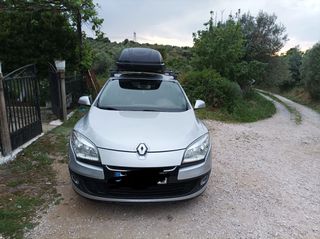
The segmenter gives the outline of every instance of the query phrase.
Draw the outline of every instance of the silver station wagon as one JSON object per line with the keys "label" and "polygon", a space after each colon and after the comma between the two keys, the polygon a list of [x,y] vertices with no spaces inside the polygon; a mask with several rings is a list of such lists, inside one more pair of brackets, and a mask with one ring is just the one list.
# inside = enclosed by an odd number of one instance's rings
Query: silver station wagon
{"label": "silver station wagon", "polygon": [[205,102],[197,100],[193,108],[180,84],[173,75],[164,71],[164,65],[160,52],[145,48],[130,48],[123,50],[117,63],[118,69],[106,83],[94,102],[91,102],[90,97],[84,96],[79,99],[80,104],[90,106],[88,113],[81,119],[76,124],[70,138],[69,155],[69,168],[74,190],[84,197],[96,200],[122,202],[160,202],[186,200],[200,195],[206,188],[211,170],[211,144],[207,127],[196,117],[194,110],[205,107]]}

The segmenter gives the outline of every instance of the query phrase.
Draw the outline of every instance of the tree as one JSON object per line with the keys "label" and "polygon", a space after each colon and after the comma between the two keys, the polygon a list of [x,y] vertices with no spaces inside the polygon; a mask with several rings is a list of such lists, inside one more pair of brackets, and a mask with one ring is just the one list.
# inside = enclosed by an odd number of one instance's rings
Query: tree
{"label": "tree", "polygon": [[213,18],[212,16],[207,24],[206,22],[207,29],[200,31],[196,34],[194,34],[194,61],[196,69],[213,69],[219,72],[222,76],[239,84],[243,92],[246,93],[250,90],[251,86],[253,80],[257,81],[261,81],[266,65],[258,60],[252,59],[246,59],[245,56],[247,43],[243,33],[243,29],[240,23],[239,18],[240,10],[234,17],[230,15],[226,22],[219,22],[216,24],[213,23]]}
{"label": "tree", "polygon": [[291,76],[290,81],[289,83],[288,81],[289,87],[297,86],[296,85],[300,84],[301,80],[300,67],[301,69],[303,54],[300,50],[298,45],[295,47],[290,49],[286,52],[285,59],[287,60],[290,73]]}
{"label": "tree", "polygon": [[268,87],[280,87],[281,91],[287,88],[287,82],[290,81],[290,73],[289,69],[288,64],[285,58],[281,56],[274,56],[270,58],[265,71],[264,80],[259,84]]}
{"label": "tree", "polygon": [[219,22],[216,26],[213,22],[212,16],[207,24],[206,22],[207,29],[199,31],[193,34],[194,45],[193,49],[194,55],[193,61],[194,65],[197,69],[214,69],[220,73],[224,77],[230,78],[231,73],[231,65],[236,64],[242,57],[244,53],[243,48],[244,40],[240,25],[238,22],[234,21],[231,17],[225,22]]}
{"label": "tree", "polygon": [[240,21],[242,29],[245,39],[245,59],[248,61],[252,60],[256,60],[264,62],[267,62],[271,56],[275,55],[284,45],[287,40],[287,35],[285,34],[286,28],[281,24],[277,24],[277,15],[270,15],[266,12],[260,11],[257,17],[253,17],[249,12],[242,15]]}
{"label": "tree", "polygon": [[68,66],[72,68],[76,66],[77,62],[76,61],[77,57],[75,51],[77,44],[76,34],[66,18],[60,14],[45,11],[31,12],[25,12],[15,11],[9,12],[7,11],[0,14],[0,58],[4,63],[4,68],[7,72],[26,64],[33,63],[37,63],[40,73],[47,74],[48,62],[51,62],[55,59],[62,58],[68,60]]}
{"label": "tree", "polygon": [[310,94],[313,99],[320,100],[320,63],[319,65],[320,59],[320,43],[316,43],[311,49],[306,52],[303,58],[301,70],[302,76],[302,80],[304,83],[307,90]]}
{"label": "tree", "polygon": [[[88,51],[83,46],[83,39],[85,35],[82,31],[82,24],[84,23],[91,24],[92,29],[98,34],[100,33],[100,27],[103,21],[103,19],[98,18],[96,9],[97,5],[91,0],[35,0],[31,1],[19,0],[4,0],[0,6],[1,15],[5,15],[9,17],[16,17],[21,20],[18,25],[10,25],[10,27],[15,29],[15,31],[19,31],[19,25],[25,25],[22,23],[29,23],[33,21],[34,16],[43,16],[44,13],[53,17],[59,16],[65,19],[64,24],[58,25],[55,27],[57,28],[61,27],[61,29],[67,28],[72,29],[77,34],[78,44],[72,48],[68,48],[68,50],[78,52],[78,64],[83,67],[83,53]],[[44,28],[42,32],[38,32],[39,36],[44,33],[47,29]],[[0,22],[0,26],[7,23]],[[23,15],[27,15],[27,18],[23,18]],[[26,34],[23,39],[29,37]],[[50,37],[46,40],[50,43]],[[85,62],[88,58],[86,56]],[[65,38],[66,42],[67,38]]]}
{"label": "tree", "polygon": [[82,66],[86,66],[85,62],[81,61],[83,60],[83,56],[82,54],[84,49],[83,46],[83,37],[84,35],[82,29],[82,24],[85,23],[90,23],[91,25],[92,30],[96,31],[96,35],[100,35],[100,27],[103,22],[103,19],[98,18],[97,13],[96,6],[93,2],[92,0],[70,0],[66,1],[61,1],[62,5],[64,3],[68,13],[69,13],[69,17],[73,24],[76,28],[77,33],[79,42],[79,61]]}
{"label": "tree", "polygon": [[241,88],[244,92],[249,92],[250,88],[253,83],[261,81],[263,75],[267,64],[257,61],[253,60],[253,61],[246,62],[248,61],[242,61],[232,66],[232,70],[233,74],[232,78],[239,84]]}

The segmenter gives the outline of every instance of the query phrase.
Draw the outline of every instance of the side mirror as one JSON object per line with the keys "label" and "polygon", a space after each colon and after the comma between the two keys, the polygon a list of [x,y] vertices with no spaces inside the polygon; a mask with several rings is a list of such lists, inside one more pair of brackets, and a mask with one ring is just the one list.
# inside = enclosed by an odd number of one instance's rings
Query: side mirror
{"label": "side mirror", "polygon": [[78,101],[79,104],[82,105],[87,106],[91,106],[91,97],[87,96],[81,96]]}
{"label": "side mirror", "polygon": [[194,108],[195,110],[205,108],[206,106],[205,102],[201,100],[196,100],[196,102]]}

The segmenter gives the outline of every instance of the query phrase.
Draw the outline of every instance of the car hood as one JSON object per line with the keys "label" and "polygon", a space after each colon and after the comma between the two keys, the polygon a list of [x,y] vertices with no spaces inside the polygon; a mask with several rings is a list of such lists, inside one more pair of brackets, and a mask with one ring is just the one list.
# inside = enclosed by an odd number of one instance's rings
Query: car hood
{"label": "car hood", "polygon": [[140,143],[144,143],[148,148],[148,152],[158,152],[184,149],[197,138],[208,132],[203,123],[196,118],[193,109],[183,112],[152,112],[130,111],[121,111],[105,110],[92,106],[88,114],[81,119],[75,126],[75,130],[81,133],[91,140],[98,148],[102,148],[123,151],[136,152],[136,148]]}

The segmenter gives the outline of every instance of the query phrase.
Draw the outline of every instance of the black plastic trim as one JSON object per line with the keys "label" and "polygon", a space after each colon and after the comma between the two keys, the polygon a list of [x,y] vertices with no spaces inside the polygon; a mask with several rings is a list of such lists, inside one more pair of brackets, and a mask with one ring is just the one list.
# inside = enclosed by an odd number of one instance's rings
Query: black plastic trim
{"label": "black plastic trim", "polygon": [[89,195],[99,197],[101,198],[126,199],[166,199],[184,197],[195,193],[201,190],[206,184],[201,185],[201,180],[210,174],[209,172],[198,177],[193,178],[185,180],[177,180],[177,176],[173,173],[172,177],[175,177],[175,180],[171,181],[168,180],[167,184],[163,185],[150,185],[145,188],[138,185],[132,187],[127,185],[122,186],[118,186],[115,184],[110,183],[106,180],[101,180],[85,177],[70,171],[70,174],[78,180],[79,180],[79,184],[74,184],[79,190]]}
{"label": "black plastic trim", "polygon": [[205,162],[205,158],[201,160],[188,163],[182,163],[180,167],[180,168],[184,168],[187,167],[201,164]]}
{"label": "black plastic trim", "polygon": [[100,160],[98,161],[94,161],[81,158],[77,157],[76,156],[76,160],[80,162],[96,166],[102,166],[102,164]]}

